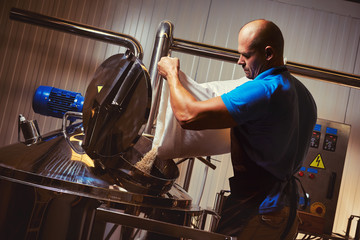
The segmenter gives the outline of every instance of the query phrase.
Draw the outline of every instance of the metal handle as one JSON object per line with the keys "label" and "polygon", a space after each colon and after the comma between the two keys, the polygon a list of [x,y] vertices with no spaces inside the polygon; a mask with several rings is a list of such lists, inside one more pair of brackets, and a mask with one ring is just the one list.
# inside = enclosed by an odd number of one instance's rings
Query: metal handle
{"label": "metal handle", "polygon": [[209,231],[213,232],[215,231],[219,222],[221,218],[221,217],[216,211],[209,209],[204,209],[203,212],[203,216],[201,225],[201,229],[204,229],[205,227],[207,216],[208,215],[212,216],[210,227]]}
{"label": "metal handle", "polygon": [[80,154],[84,154],[85,152],[82,148],[81,150],[77,148],[76,148],[70,140],[70,139],[67,132],[67,128],[66,124],[69,117],[75,117],[81,119],[83,115],[82,112],[75,112],[69,111],[64,114],[62,124],[62,132],[64,136],[65,139],[70,146],[76,153]]}
{"label": "metal handle", "polygon": [[329,178],[328,189],[327,188],[327,193],[326,195],[327,199],[332,199],[335,187],[336,179],[336,173],[334,172],[332,172]]}

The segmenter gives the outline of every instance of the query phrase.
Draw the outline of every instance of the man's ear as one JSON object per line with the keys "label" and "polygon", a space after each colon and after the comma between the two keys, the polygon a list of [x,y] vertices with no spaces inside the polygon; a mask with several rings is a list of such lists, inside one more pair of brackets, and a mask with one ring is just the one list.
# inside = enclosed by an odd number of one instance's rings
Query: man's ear
{"label": "man's ear", "polygon": [[266,46],[265,51],[266,60],[270,60],[274,58],[274,49],[270,46]]}

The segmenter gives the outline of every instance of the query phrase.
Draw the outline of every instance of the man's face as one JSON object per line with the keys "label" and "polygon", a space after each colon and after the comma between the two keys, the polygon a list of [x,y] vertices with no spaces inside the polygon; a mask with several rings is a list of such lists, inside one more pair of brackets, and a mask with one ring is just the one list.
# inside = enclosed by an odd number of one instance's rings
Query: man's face
{"label": "man's face", "polygon": [[252,40],[252,36],[246,35],[240,31],[238,41],[238,52],[241,54],[237,63],[242,66],[247,78],[252,79],[256,78],[259,74],[265,70],[266,61],[265,50],[252,48],[251,45]]}

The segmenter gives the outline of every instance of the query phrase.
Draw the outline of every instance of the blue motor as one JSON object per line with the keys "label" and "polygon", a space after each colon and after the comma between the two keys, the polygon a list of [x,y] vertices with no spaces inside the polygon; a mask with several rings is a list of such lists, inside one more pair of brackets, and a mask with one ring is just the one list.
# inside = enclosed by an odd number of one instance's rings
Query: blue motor
{"label": "blue motor", "polygon": [[[42,115],[55,117],[58,118],[63,118],[64,114],[69,111],[78,112],[82,112],[84,101],[84,97],[79,93],[74,92],[56,88],[48,86],[39,86],[34,94],[32,106],[34,111]],[[74,118],[69,120],[74,121]]]}

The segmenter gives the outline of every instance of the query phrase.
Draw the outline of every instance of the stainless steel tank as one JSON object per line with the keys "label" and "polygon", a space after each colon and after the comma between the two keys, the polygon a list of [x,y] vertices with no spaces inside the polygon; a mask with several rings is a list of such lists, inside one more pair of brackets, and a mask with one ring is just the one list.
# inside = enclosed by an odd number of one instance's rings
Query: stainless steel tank
{"label": "stainless steel tank", "polygon": [[[105,230],[105,222],[96,220],[97,208],[104,205],[127,214],[165,221],[176,224],[187,225],[202,214],[201,210],[197,207],[191,206],[191,197],[177,185],[172,184],[166,192],[153,195],[141,191],[149,191],[146,187],[133,181],[105,171],[99,174],[94,162],[86,153],[78,153],[83,135],[82,126],[80,124],[66,128],[68,140],[61,130],[46,135],[41,142],[28,146],[22,143],[13,144],[0,149],[0,191],[2,195],[0,199],[0,236],[4,239],[93,239],[104,238]],[[140,148],[148,139],[141,137],[137,144],[124,155],[135,157],[142,154]],[[123,228],[121,234],[125,236],[134,234],[134,228]],[[154,239],[150,234],[146,234],[144,239]],[[159,165],[161,173],[163,165]]]}

